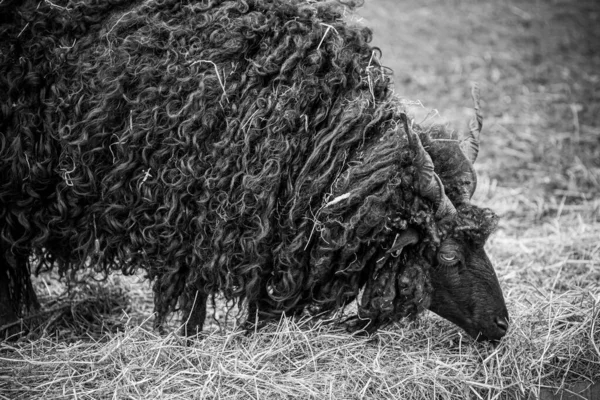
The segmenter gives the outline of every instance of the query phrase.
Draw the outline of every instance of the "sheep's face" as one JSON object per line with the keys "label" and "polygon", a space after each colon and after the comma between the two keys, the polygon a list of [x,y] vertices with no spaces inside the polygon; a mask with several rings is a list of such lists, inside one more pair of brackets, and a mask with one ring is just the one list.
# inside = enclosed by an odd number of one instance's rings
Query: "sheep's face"
{"label": "sheep's face", "polygon": [[467,210],[470,227],[473,227],[473,217],[481,222],[474,229],[460,228],[443,240],[437,252],[432,251],[429,256],[432,267],[431,280],[433,288],[430,310],[461,327],[477,340],[499,340],[507,333],[509,317],[502,292],[494,269],[484,249],[484,245],[488,235],[495,227],[496,217],[488,210],[474,209]]}

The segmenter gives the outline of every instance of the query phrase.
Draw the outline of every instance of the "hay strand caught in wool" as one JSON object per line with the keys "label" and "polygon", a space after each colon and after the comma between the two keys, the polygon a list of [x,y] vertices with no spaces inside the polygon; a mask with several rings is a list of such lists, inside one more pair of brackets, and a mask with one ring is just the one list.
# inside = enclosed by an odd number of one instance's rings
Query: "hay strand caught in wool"
{"label": "hay strand caught in wool", "polygon": [[214,67],[216,75],[223,91],[224,96],[228,103],[229,103],[229,99],[227,97],[227,93],[225,88],[224,81],[221,77],[219,73],[217,65],[213,62],[208,60],[197,60],[188,66],[191,67],[197,63],[201,63],[203,62],[211,64]]}
{"label": "hay strand caught in wool", "polygon": [[350,197],[350,193],[346,193],[341,195],[340,195],[330,201],[327,202],[324,207],[327,207],[338,203]]}

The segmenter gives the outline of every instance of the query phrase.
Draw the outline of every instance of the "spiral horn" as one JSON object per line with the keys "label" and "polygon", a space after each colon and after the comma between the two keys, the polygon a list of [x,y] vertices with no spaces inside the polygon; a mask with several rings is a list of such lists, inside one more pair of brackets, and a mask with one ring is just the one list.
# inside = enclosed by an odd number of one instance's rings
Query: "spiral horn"
{"label": "spiral horn", "polygon": [[413,163],[416,168],[416,181],[415,188],[421,196],[430,200],[433,202],[436,210],[436,218],[441,219],[447,216],[456,214],[455,208],[445,193],[443,185],[439,177],[434,170],[434,165],[429,155],[425,150],[420,140],[419,136],[412,131],[409,126],[406,114],[401,114],[401,120],[408,138],[409,144],[415,152],[415,158]]}

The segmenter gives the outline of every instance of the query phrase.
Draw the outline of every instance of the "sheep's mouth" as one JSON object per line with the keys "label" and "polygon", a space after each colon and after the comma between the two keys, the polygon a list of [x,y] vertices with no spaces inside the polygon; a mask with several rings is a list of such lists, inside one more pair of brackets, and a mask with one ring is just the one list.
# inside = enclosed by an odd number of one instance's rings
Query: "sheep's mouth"
{"label": "sheep's mouth", "polygon": [[502,339],[505,336],[506,332],[502,333],[495,333],[493,328],[488,329],[474,328],[470,328],[456,324],[465,330],[472,338],[478,342],[488,342],[498,344]]}
{"label": "sheep's mouth", "polygon": [[477,342],[484,342],[499,343],[501,339],[491,338],[480,332],[476,335],[470,334],[473,338],[474,337]]}
{"label": "sheep's mouth", "polygon": [[499,343],[504,335],[499,336],[497,335],[490,335],[483,332],[488,332],[488,329],[482,329],[482,326],[475,323],[470,318],[462,317],[454,315],[444,315],[437,310],[431,308],[429,309],[443,318],[451,322],[457,326],[462,329],[477,342],[486,342]]}

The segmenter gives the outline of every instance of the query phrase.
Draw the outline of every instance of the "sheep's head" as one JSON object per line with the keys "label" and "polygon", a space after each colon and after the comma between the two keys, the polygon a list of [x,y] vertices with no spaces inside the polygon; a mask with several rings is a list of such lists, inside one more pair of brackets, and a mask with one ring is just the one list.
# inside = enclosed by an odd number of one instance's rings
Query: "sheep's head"
{"label": "sheep's head", "polygon": [[[420,195],[434,203],[437,235],[426,243],[412,232],[406,231],[405,236],[413,235],[413,241],[399,240],[402,246],[420,243],[420,252],[430,264],[430,275],[432,291],[428,308],[439,315],[458,325],[475,338],[485,340],[499,340],[504,336],[508,327],[508,314],[500,286],[493,267],[484,249],[485,242],[496,225],[497,217],[489,209],[482,209],[470,204],[470,199],[476,182],[472,164],[466,170],[470,175],[455,179],[457,186],[455,201],[451,201],[445,194],[443,182],[434,170],[434,164],[429,154],[424,149],[418,136],[410,130],[405,115],[402,120],[411,145],[415,150],[414,163],[417,171],[416,188]],[[468,151],[464,157],[469,163]]]}
{"label": "sheep's head", "polygon": [[431,279],[433,290],[429,309],[461,327],[476,339],[498,340],[504,336],[508,327],[508,314],[501,289],[493,267],[484,249],[487,238],[495,227],[497,218],[491,210],[469,205],[458,207],[457,213],[450,219],[441,223],[447,228],[439,247],[425,252],[432,266]]}

